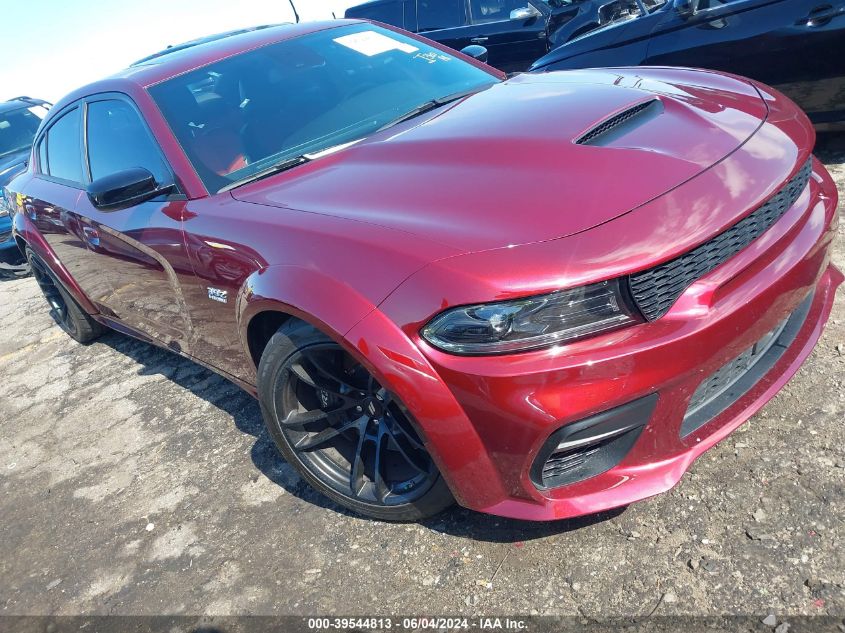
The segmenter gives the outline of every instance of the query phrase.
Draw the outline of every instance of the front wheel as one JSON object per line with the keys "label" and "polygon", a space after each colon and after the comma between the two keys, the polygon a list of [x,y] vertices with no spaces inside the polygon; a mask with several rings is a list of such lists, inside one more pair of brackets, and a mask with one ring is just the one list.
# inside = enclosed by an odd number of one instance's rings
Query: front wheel
{"label": "front wheel", "polygon": [[455,501],[411,421],[410,414],[396,396],[379,384],[369,371],[334,341],[309,325],[298,321],[291,321],[282,326],[269,342],[259,364],[259,397],[266,425],[282,455],[316,489],[337,503],[360,514],[377,519],[399,521],[418,520],[438,513]]}

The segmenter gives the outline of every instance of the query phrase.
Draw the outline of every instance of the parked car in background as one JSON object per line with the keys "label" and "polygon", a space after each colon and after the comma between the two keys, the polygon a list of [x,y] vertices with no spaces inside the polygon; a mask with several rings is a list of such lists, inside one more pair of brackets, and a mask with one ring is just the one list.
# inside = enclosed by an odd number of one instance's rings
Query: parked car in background
{"label": "parked car in background", "polygon": [[[537,59],[552,49],[583,33],[609,23],[637,16],[640,5],[638,0],[374,0],[348,9],[345,14],[347,18],[366,19],[390,24],[415,32],[460,51],[473,45],[486,47],[490,65],[507,72],[524,71]],[[649,5],[660,4],[666,0],[644,0]]]}
{"label": "parked car in background", "polygon": [[845,120],[845,0],[674,0],[655,10],[641,10],[636,18],[615,22],[589,33],[554,50],[534,63],[531,70],[542,72],[556,70],[595,67],[645,65],[697,67],[725,71],[753,78],[776,88],[794,100],[819,128],[841,128]]}
{"label": "parked car in background", "polygon": [[[47,102],[27,97],[18,97],[0,104],[0,190],[16,176],[25,170],[31,150],[32,141],[40,125],[50,106]],[[0,278],[18,277],[27,276],[29,267],[19,250],[12,236],[12,227],[8,205],[0,195]]]}
{"label": "parked car in background", "polygon": [[76,341],[91,342],[108,326],[199,361],[257,395],[268,431],[285,458],[312,486],[342,506],[379,519],[411,520],[434,514],[456,501],[475,510],[522,519],[553,520],[619,507],[669,489],[702,453],[727,436],[782,388],[814,348],[843,276],[829,260],[838,221],[836,185],[812,153],[816,135],[807,117],[777,92],[747,80],[710,71],[643,68],[506,75],[419,36],[366,22],[341,20],[279,27],[237,35],[157,58],[74,92],[54,107],[38,133],[30,167],[6,187],[16,206],[13,220],[54,319]]}

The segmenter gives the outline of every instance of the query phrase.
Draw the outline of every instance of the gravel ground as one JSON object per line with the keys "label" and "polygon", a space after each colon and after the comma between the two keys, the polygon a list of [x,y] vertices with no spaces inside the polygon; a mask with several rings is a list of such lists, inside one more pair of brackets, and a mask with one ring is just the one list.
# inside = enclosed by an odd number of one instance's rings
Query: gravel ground
{"label": "gravel ground", "polygon": [[[457,509],[419,525],[384,524],[347,515],[312,492],[278,456],[264,431],[257,403],[224,379],[166,352],[114,333],[87,348],[76,344],[53,325],[33,280],[0,283],[0,321],[5,324],[0,349],[0,582],[0,614],[388,614],[393,613],[578,615],[588,617],[689,614],[822,615],[845,617],[845,293],[839,292],[830,324],[810,360],[778,397],[739,431],[701,458],[674,491],[615,513],[550,524],[520,523]],[[822,141],[820,153],[845,191],[845,139],[834,137]],[[840,237],[834,259],[845,268],[845,245]]]}

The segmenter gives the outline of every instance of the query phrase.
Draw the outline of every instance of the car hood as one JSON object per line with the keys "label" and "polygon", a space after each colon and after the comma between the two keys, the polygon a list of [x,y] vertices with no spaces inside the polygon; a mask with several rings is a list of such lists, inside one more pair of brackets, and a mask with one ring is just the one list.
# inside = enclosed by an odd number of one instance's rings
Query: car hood
{"label": "car hood", "polygon": [[[244,201],[345,218],[400,230],[467,252],[549,240],[578,233],[614,219],[681,185],[735,151],[761,126],[768,113],[764,102],[752,84],[710,71],[632,68],[521,75],[431,114],[383,131],[353,146],[290,171],[234,190],[232,196]],[[646,115],[632,117],[617,129],[584,145],[575,141],[621,113],[654,101]]]}

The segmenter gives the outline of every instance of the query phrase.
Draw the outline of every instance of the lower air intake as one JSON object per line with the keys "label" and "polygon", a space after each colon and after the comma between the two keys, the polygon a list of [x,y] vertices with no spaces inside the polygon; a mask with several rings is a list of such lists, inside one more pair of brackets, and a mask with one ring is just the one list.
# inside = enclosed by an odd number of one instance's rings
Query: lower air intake
{"label": "lower air intake", "polygon": [[537,488],[546,489],[575,483],[603,473],[620,463],[632,448],[651,416],[657,401],[657,394],[652,394],[638,400],[583,420],[566,425],[551,435],[539,452],[531,471],[531,479]]}

